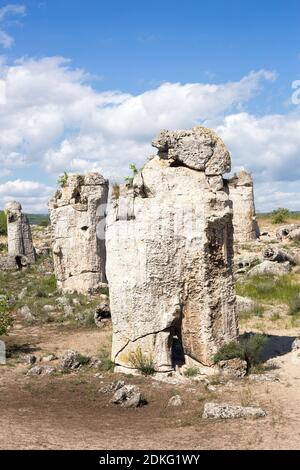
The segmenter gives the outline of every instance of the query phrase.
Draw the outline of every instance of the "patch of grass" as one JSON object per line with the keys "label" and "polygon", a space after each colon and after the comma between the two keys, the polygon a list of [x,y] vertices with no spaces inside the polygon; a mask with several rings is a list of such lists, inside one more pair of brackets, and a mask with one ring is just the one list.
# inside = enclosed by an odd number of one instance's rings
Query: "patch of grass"
{"label": "patch of grass", "polygon": [[191,367],[186,368],[184,371],[184,376],[189,377],[194,377],[198,375],[199,373],[199,369],[196,367],[191,366]]}
{"label": "patch of grass", "polygon": [[143,353],[140,347],[138,347],[134,352],[130,352],[128,358],[130,363],[133,367],[137,369],[144,375],[152,375],[155,373],[155,369],[152,356],[150,355],[148,356]]}
{"label": "patch of grass", "polygon": [[241,406],[249,406],[253,405],[254,400],[254,396],[252,390],[248,387],[243,389],[242,389],[239,395]]}
{"label": "patch of grass", "polygon": [[288,313],[293,316],[299,315],[300,313],[300,297],[299,293],[290,298],[288,303],[289,309]]}
{"label": "patch of grass", "polygon": [[281,318],[279,313],[278,312],[274,312],[271,316],[270,319],[273,321],[277,321],[281,319],[279,318]]}
{"label": "patch of grass", "polygon": [[258,303],[257,303],[250,309],[249,309],[239,312],[238,317],[242,320],[247,320],[254,316],[262,317],[265,309],[264,306]]}
{"label": "patch of grass", "polygon": [[289,274],[278,277],[268,275],[254,276],[246,278],[237,282],[236,287],[237,294],[243,296],[247,296],[259,302],[263,302],[272,304],[276,304],[280,303],[289,304],[290,300],[300,293],[300,285],[298,284],[295,276],[291,274]]}
{"label": "patch of grass", "polygon": [[107,350],[103,349],[101,349],[99,354],[99,358],[101,362],[100,370],[107,372],[113,371],[114,367],[114,363],[115,362],[111,361],[110,353]]}
{"label": "patch of grass", "polygon": [[87,356],[80,354],[78,354],[76,358],[80,365],[86,365],[90,362],[90,358]]}

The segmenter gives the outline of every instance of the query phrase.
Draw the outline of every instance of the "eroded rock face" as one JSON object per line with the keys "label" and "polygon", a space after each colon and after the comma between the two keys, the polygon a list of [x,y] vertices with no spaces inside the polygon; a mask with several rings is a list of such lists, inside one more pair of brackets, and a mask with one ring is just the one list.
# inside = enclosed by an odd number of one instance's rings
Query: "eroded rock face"
{"label": "eroded rock face", "polygon": [[242,171],[228,180],[229,195],[233,205],[233,214],[234,240],[237,242],[246,242],[257,239],[259,235],[259,230],[257,221],[255,215],[254,193],[253,188],[253,181],[251,176],[247,171]]}
{"label": "eroded rock face", "polygon": [[[190,131],[162,132],[153,144],[159,148],[159,154],[148,161],[143,169],[134,179],[132,187],[122,187],[119,195],[108,215],[106,236],[107,256],[106,268],[110,291],[110,303],[113,326],[112,360],[126,372],[135,367],[140,356],[152,364],[157,372],[172,370],[176,364],[197,362],[210,365],[216,352],[223,344],[236,338],[237,330],[235,311],[235,295],[232,276],[233,240],[232,213],[227,191],[222,182],[222,172],[230,166],[229,154],[217,136],[207,129],[199,128]],[[214,164],[217,174],[211,176],[204,172],[214,153],[203,163],[203,156],[208,148],[215,149],[224,149],[218,153],[219,162]],[[182,156],[179,161],[174,153],[175,143]],[[192,159],[189,158],[190,138],[192,138]],[[193,166],[201,169],[190,168],[193,159]],[[214,184],[217,177],[218,185]]]}
{"label": "eroded rock face", "polygon": [[22,208],[21,204],[15,201],[7,203],[5,208],[7,215],[8,248],[8,254],[14,262],[18,268],[34,263],[36,258],[32,239],[31,228],[26,215],[22,213]]}
{"label": "eroded rock face", "polygon": [[84,293],[96,291],[102,284],[106,283],[105,268],[106,255],[104,235],[105,214],[108,192],[108,182],[98,173],[91,173],[84,175],[73,174],[69,176],[65,186],[58,190],[49,203],[50,215],[54,241],[53,248],[54,268],[59,288],[64,292],[75,292]]}

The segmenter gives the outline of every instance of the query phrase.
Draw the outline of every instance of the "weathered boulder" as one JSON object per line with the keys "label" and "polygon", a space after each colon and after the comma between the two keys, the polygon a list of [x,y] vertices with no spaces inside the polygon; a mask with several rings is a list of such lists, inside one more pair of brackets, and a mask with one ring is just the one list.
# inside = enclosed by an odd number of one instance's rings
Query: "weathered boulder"
{"label": "weathered boulder", "polygon": [[178,407],[183,405],[183,400],[181,396],[179,395],[173,395],[168,401],[168,406],[171,407]]}
{"label": "weathered boulder", "polygon": [[283,249],[271,246],[268,247],[264,249],[262,254],[263,258],[271,261],[281,263],[288,262],[292,265],[295,265],[296,263],[295,257],[290,253]]}
{"label": "weathered boulder", "polygon": [[5,208],[7,216],[7,228],[8,250],[8,255],[15,260],[16,266],[20,269],[24,266],[34,263],[36,258],[34,247],[33,245],[30,225],[26,215],[22,213],[22,208],[21,204],[15,201],[12,201],[7,203]]}
{"label": "weathered boulder", "polygon": [[250,406],[240,406],[224,404],[210,403],[206,403],[204,407],[204,411],[202,417],[205,419],[226,419],[241,418],[254,417],[252,418],[265,417],[266,413],[262,408],[258,407]]}
{"label": "weathered boulder", "polygon": [[29,369],[26,375],[29,376],[34,376],[38,375],[42,376],[47,375],[51,375],[57,370],[53,367],[47,366],[43,365],[45,366],[35,366]]}
{"label": "weathered boulder", "polygon": [[237,242],[246,242],[254,240],[259,237],[259,229],[255,214],[254,194],[253,187],[253,181],[251,176],[247,171],[242,171],[228,180],[229,195],[233,205],[233,214],[234,240]]}
{"label": "weathered boulder", "polygon": [[146,401],[142,393],[138,387],[134,385],[124,385],[124,386],[116,390],[112,399],[112,403],[121,405],[122,407],[129,408],[135,408],[146,404]]}
{"label": "weathered boulder", "polygon": [[106,255],[104,234],[105,224],[105,214],[108,192],[108,182],[98,173],[91,173],[84,175],[70,174],[64,186],[58,190],[49,203],[51,223],[54,237],[53,252],[55,274],[57,279],[58,288],[65,292],[73,292],[86,293],[95,291],[106,282],[105,269]]}
{"label": "weathered boulder", "polygon": [[241,378],[245,376],[247,372],[247,362],[244,360],[237,358],[232,358],[234,359],[224,360],[219,362],[218,365],[221,371],[222,372],[227,376],[234,378]]}
{"label": "weathered boulder", "polygon": [[[152,363],[156,371],[170,371],[176,364],[194,362],[211,365],[215,354],[223,344],[237,338],[237,326],[235,312],[235,296],[232,273],[233,255],[233,238],[232,215],[227,191],[223,184],[216,190],[207,171],[220,174],[229,168],[228,153],[213,133],[201,127],[192,131],[163,132],[153,143],[159,147],[159,154],[148,161],[143,169],[134,179],[132,187],[121,187],[119,199],[115,200],[107,218],[106,242],[107,246],[107,274],[110,292],[110,304],[113,327],[112,361],[125,372],[135,368],[130,358],[137,352],[142,353],[141,361]],[[218,168],[213,152],[210,157],[202,158],[209,149],[215,149],[217,144]],[[189,160],[190,147],[193,155]]]}
{"label": "weathered boulder", "polygon": [[282,240],[289,239],[296,240],[300,240],[300,224],[289,224],[279,228],[276,233],[276,235],[277,239]]}
{"label": "weathered boulder", "polygon": [[279,263],[266,260],[252,268],[247,274],[250,276],[263,275],[270,275],[279,276],[284,275],[289,273],[291,269],[290,263],[288,262]]}

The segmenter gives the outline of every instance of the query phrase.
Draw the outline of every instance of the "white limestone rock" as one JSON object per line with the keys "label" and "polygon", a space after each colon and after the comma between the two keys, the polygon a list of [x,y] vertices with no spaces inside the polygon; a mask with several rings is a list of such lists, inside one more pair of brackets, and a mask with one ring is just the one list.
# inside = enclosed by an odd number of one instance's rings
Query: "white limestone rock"
{"label": "white limestone rock", "polygon": [[237,242],[248,242],[257,239],[259,235],[259,229],[255,214],[254,194],[253,187],[253,181],[251,175],[244,170],[228,180],[229,195],[233,205],[233,214],[234,240]]}
{"label": "white limestone rock", "polygon": [[[160,136],[155,143],[163,152],[148,161],[143,169],[134,179],[132,188],[121,187],[119,200],[115,200],[107,218],[106,242],[107,246],[107,274],[110,292],[110,304],[113,327],[112,359],[120,371],[131,372],[134,368],[131,361],[132,353],[142,352],[143,358],[152,363],[158,372],[170,371],[181,361],[211,365],[215,354],[224,343],[236,339],[238,333],[235,312],[235,296],[232,273],[233,253],[233,237],[232,216],[227,191],[223,188],[215,192],[210,186],[205,172],[186,167],[182,161],[191,163],[188,157],[189,139],[193,139],[192,154],[195,162],[197,145],[196,138],[199,134],[199,165],[193,165],[205,170],[209,160],[204,165],[202,131],[166,132],[162,136],[176,135],[175,141]],[[219,154],[219,173],[229,167],[227,151]],[[175,344],[179,345],[180,358],[174,357]],[[177,164],[172,166],[176,156]]]}
{"label": "white limestone rock", "polygon": [[64,292],[71,292],[86,293],[96,291],[106,282],[105,269],[106,255],[104,234],[105,224],[105,214],[108,192],[108,182],[98,173],[90,173],[85,175],[74,174],[69,176],[65,186],[57,191],[49,203],[51,223],[54,237],[53,253],[55,274],[57,279],[58,288]]}
{"label": "white limestone rock", "polygon": [[24,266],[35,263],[36,257],[32,239],[30,224],[25,214],[23,214],[21,204],[15,201],[7,202],[5,209],[7,216],[7,227],[8,249],[8,256],[15,260],[16,266],[20,269]]}

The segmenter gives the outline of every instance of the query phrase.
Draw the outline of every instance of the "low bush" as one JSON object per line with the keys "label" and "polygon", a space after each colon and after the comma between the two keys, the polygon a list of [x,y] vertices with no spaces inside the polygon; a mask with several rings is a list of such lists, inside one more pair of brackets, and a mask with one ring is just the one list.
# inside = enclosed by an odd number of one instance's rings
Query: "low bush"
{"label": "low bush", "polygon": [[288,209],[284,208],[278,208],[271,213],[271,219],[273,224],[278,224],[285,223],[287,222],[289,217],[290,217],[290,212]]}
{"label": "low bush", "polygon": [[7,332],[9,328],[13,323],[13,319],[9,311],[9,308],[6,300],[0,300],[0,336],[7,334]]}
{"label": "low bush", "polygon": [[7,235],[7,219],[6,215],[4,211],[0,211],[0,235]]}
{"label": "low bush", "polygon": [[137,369],[144,375],[152,375],[156,372],[155,371],[153,360],[151,355],[149,356],[145,355],[142,351],[140,347],[138,347],[135,352],[130,352],[129,355],[129,361],[132,366]]}
{"label": "low bush", "polygon": [[187,377],[194,377],[198,375],[199,373],[199,369],[196,367],[189,367],[184,370],[184,375]]}

